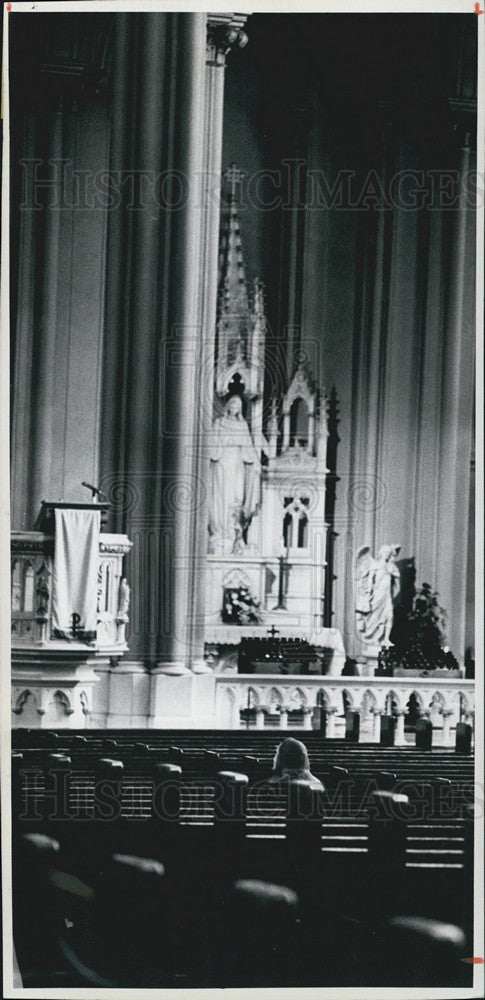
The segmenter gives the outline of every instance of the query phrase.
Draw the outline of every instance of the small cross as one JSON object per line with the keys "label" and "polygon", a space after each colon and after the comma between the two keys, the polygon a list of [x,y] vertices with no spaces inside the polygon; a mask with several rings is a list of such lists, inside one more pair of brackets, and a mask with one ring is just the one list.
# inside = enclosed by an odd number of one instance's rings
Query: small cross
{"label": "small cross", "polygon": [[224,179],[228,181],[231,185],[231,202],[236,201],[236,185],[241,182],[245,176],[245,172],[239,169],[233,162],[224,174]]}
{"label": "small cross", "polygon": [[278,630],[272,625],[270,629],[267,630],[269,635],[273,638],[278,634],[279,634],[279,630]]}

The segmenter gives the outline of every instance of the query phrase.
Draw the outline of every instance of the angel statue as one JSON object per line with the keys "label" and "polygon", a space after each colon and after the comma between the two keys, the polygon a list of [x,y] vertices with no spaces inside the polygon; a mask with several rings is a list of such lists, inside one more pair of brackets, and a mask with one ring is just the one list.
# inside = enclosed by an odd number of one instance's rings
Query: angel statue
{"label": "angel statue", "polygon": [[388,647],[392,645],[389,638],[393,623],[393,611],[394,601],[400,589],[400,575],[395,560],[401,549],[401,545],[381,545],[377,559],[372,558],[369,546],[362,546],[357,552],[355,562],[356,602],[357,628],[365,645]]}

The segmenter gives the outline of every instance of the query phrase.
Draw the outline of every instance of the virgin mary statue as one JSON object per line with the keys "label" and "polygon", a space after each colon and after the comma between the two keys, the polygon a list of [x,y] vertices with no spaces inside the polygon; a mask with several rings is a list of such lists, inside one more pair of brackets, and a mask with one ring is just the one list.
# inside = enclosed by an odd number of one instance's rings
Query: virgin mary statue
{"label": "virgin mary statue", "polygon": [[211,475],[211,499],[209,521],[209,531],[214,544],[218,544],[225,552],[238,553],[245,548],[244,534],[259,505],[260,495],[260,461],[254,445],[248,425],[242,414],[242,402],[240,396],[234,395],[226,402],[224,414],[214,421],[210,453]]}

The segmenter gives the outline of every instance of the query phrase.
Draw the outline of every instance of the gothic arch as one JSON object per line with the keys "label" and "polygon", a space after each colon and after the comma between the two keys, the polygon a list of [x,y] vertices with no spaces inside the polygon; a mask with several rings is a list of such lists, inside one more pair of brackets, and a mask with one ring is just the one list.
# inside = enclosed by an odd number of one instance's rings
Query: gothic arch
{"label": "gothic arch", "polygon": [[446,699],[441,691],[436,690],[432,695],[430,705],[435,705],[435,706],[439,705],[441,709],[446,709],[447,707]]}
{"label": "gothic arch", "polygon": [[30,689],[25,689],[18,695],[14,702],[12,709],[13,712],[18,715],[22,714],[24,707],[30,697],[36,705],[36,700],[35,696]]}
{"label": "gothic arch", "polygon": [[393,702],[397,710],[398,711],[405,711],[408,698],[404,704],[404,699],[406,696],[397,692],[393,688],[386,694],[385,704],[385,708],[389,715],[391,714],[393,709]]}
{"label": "gothic arch", "polygon": [[81,709],[84,715],[88,715],[90,713],[89,700],[87,692],[81,690],[80,695],[80,699]]}
{"label": "gothic arch", "polygon": [[300,687],[296,687],[291,689],[290,694],[290,698],[291,702],[295,703],[299,702],[299,707],[302,709],[308,706],[308,700],[306,692]]}
{"label": "gothic arch", "polygon": [[73,714],[74,710],[71,705],[70,699],[66,692],[58,689],[54,692],[51,703],[57,711],[58,713],[62,713],[65,715],[69,715]]}
{"label": "gothic arch", "polygon": [[280,709],[283,705],[285,700],[283,694],[280,689],[274,686],[269,689],[267,702],[268,708],[273,704],[277,704]]}
{"label": "gothic arch", "polygon": [[231,686],[223,688],[222,692],[221,707],[220,716],[221,714],[220,723],[225,727],[232,728],[238,725],[239,719],[239,708],[238,701],[235,689]]}
{"label": "gothic arch", "polygon": [[22,611],[22,580],[21,563],[19,559],[14,559],[11,568],[11,597],[12,611]]}
{"label": "gothic arch", "polygon": [[27,560],[24,565],[22,577],[22,589],[21,606],[23,611],[28,612],[34,612],[35,592],[35,571],[34,564],[31,560]]}
{"label": "gothic arch", "polygon": [[361,704],[361,710],[363,719],[368,719],[370,715],[372,715],[374,710],[377,706],[377,699],[374,693],[370,689],[366,689],[363,694]]}
{"label": "gothic arch", "polygon": [[347,701],[349,710],[354,710],[355,706],[355,701],[354,692],[347,688],[343,688],[341,693],[342,707],[343,714],[345,714],[346,708],[346,699]]}
{"label": "gothic arch", "polygon": [[[247,696],[245,690],[241,689],[242,697],[247,697],[251,704],[251,706],[255,708],[261,706],[261,698],[260,691],[256,688],[250,685],[247,690]],[[248,706],[246,705],[242,705],[243,708]]]}
{"label": "gothic arch", "polygon": [[331,707],[330,698],[327,691],[320,687],[316,693],[316,705],[327,710]]}
{"label": "gothic arch", "polygon": [[413,689],[409,694],[407,701],[408,701],[412,694],[415,697],[419,710],[421,714],[427,710],[427,706],[425,706],[422,694],[419,690]]}

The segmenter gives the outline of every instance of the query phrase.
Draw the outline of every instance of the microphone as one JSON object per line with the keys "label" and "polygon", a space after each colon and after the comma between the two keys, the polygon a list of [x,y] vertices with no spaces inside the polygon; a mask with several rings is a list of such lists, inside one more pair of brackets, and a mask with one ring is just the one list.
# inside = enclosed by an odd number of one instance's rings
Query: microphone
{"label": "microphone", "polygon": [[106,495],[98,488],[82,480],[82,485],[88,489],[90,489],[92,493],[92,500],[96,496],[98,496],[100,501],[106,501]]}

